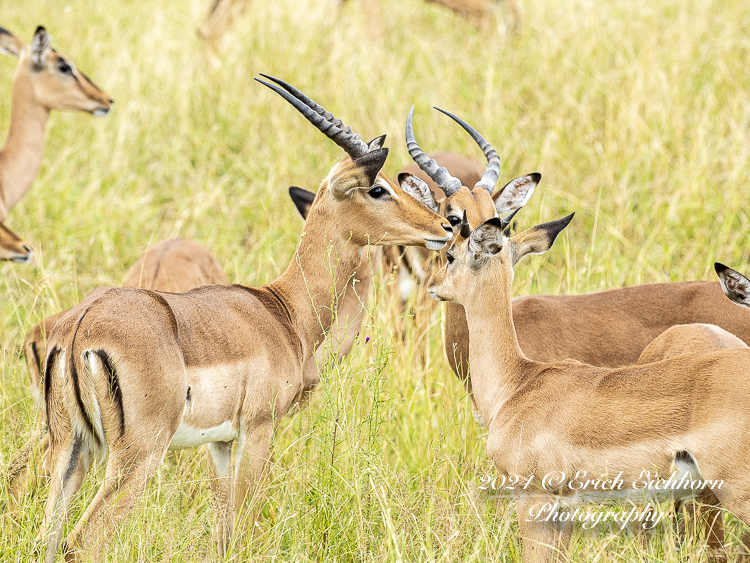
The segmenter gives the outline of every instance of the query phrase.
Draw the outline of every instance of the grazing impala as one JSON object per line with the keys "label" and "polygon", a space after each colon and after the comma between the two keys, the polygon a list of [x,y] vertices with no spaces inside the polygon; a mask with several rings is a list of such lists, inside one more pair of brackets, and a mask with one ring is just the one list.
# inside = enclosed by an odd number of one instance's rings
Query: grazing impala
{"label": "grazing impala", "polygon": [[33,256],[33,252],[30,246],[8,228],[0,220],[0,261],[26,262],[30,262]]}
{"label": "grazing impala", "polygon": [[[511,312],[511,288],[515,264],[527,254],[545,253],[573,217],[538,226],[507,239],[502,233],[506,223],[494,217],[472,231],[464,221],[460,230],[467,235],[448,249],[446,263],[429,279],[428,290],[436,299],[463,302],[469,323],[471,375],[475,400],[489,430],[487,451],[500,475],[521,477],[533,493],[554,493],[558,501],[574,503],[577,495],[589,495],[595,479],[612,479],[616,474],[622,494],[640,488],[645,471],[667,478],[676,469],[680,474],[708,482],[700,494],[723,506],[749,525],[750,505],[746,492],[750,486],[750,380],[743,376],[750,368],[750,349],[725,349],[680,356],[653,364],[615,369],[590,366],[571,359],[547,364],[529,359],[519,345]],[[543,505],[544,513],[538,512],[538,498],[519,495],[517,512],[524,544],[524,562],[564,560],[572,528],[570,521],[545,517],[557,513],[553,503]],[[545,475],[562,474],[566,477],[543,489]],[[574,476],[593,480],[585,483]]]}
{"label": "grazing impala", "polygon": [[[160,241],[150,246],[131,268],[124,282],[123,286],[170,292],[184,292],[196,287],[212,284],[229,284],[226,276],[220,264],[208,249],[196,242],[180,238],[173,238]],[[24,346],[26,359],[31,381],[31,391],[37,405],[42,401],[42,360],[46,357],[47,349],[46,345],[47,339],[56,323],[68,311],[64,311],[46,318],[32,329],[26,337]],[[10,463],[7,475],[11,495],[17,502],[25,492],[30,459],[33,451],[37,444],[46,449],[47,437],[43,430],[46,420],[45,409],[39,409],[36,434],[24,445]]]}
{"label": "grazing impala", "polygon": [[0,51],[18,57],[19,61],[13,78],[11,119],[10,130],[6,143],[0,151],[0,221],[4,221],[10,210],[29,190],[40,169],[44,142],[44,133],[51,109],[84,111],[99,116],[107,114],[113,102],[109,96],[95,85],[78,69],[70,58],[52,48],[50,35],[41,25],[36,31],[30,45],[25,45],[20,39],[4,29],[0,27]]}
{"label": "grazing impala", "polygon": [[440,250],[451,237],[451,228],[442,217],[429,210],[380,173],[388,151],[382,147],[383,136],[365,144],[353,130],[289,84],[263,74],[270,82],[260,81],[278,93],[348,154],[325,177],[310,210],[299,245],[286,271],[275,281],[264,287],[208,286],[177,295],[130,288],[100,288],[58,321],[50,336],[45,376],[45,396],[53,471],[43,524],[38,539],[47,543],[46,561],[54,561],[72,496],[79,489],[91,459],[107,460],[105,481],[66,541],[74,559],[81,550],[96,560],[107,535],[132,510],[168,449],[185,449],[208,443],[219,479],[215,488],[219,552],[225,552],[237,515],[250,504],[269,456],[270,441],[276,422],[290,410],[306,387],[302,369],[332,319],[332,289],[341,296],[361,259],[363,248],[370,244],[405,244]]}

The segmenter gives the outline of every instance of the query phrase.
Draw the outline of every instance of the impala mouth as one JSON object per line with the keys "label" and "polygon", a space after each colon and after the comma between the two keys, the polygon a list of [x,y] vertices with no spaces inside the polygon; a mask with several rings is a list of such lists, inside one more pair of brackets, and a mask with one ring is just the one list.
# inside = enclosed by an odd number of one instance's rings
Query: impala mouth
{"label": "impala mouth", "polygon": [[436,251],[440,250],[446,246],[449,241],[450,241],[451,237],[448,237],[444,239],[425,239],[425,245],[427,249],[432,251]]}
{"label": "impala mouth", "polygon": [[108,107],[101,107],[99,108],[98,108],[93,111],[93,115],[97,117],[103,117],[109,114],[110,108]]}
{"label": "impala mouth", "polygon": [[10,261],[17,263],[28,263],[32,261],[33,257],[33,253],[28,253],[30,254],[22,255],[15,255],[10,258]]}

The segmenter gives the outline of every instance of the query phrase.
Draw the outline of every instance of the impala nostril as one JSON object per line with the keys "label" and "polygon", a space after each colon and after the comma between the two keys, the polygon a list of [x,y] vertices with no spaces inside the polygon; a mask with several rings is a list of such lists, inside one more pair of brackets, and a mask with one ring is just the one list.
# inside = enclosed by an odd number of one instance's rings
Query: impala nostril
{"label": "impala nostril", "polygon": [[33,248],[28,245],[23,245],[23,249],[25,250],[27,254],[33,254]]}
{"label": "impala nostril", "polygon": [[442,224],[443,229],[448,232],[451,233],[453,232],[452,228],[450,224]]}

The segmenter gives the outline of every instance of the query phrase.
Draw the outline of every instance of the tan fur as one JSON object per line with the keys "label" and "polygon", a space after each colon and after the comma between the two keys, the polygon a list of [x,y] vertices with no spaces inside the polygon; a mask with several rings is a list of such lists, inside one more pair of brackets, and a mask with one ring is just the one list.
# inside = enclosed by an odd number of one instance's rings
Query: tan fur
{"label": "tan fur", "polygon": [[[224,553],[236,519],[243,515],[252,523],[253,498],[258,499],[261,476],[269,456],[269,444],[275,424],[294,404],[306,386],[303,369],[322,333],[331,326],[331,286],[342,296],[367,244],[431,245],[439,249],[450,237],[445,220],[416,201],[381,174],[375,179],[388,151],[376,150],[354,161],[348,156],[335,165],[319,189],[294,257],[281,277],[265,287],[209,286],[178,295],[128,288],[100,289],[60,319],[50,335],[45,394],[53,464],[52,484],[39,539],[47,542],[47,561],[54,561],[69,499],[79,487],[90,458],[107,454],[106,481],[67,541],[76,558],[81,551],[98,560],[102,542],[138,500],[167,448],[187,447],[209,442],[220,479],[216,488],[219,548]],[[377,199],[368,195],[374,180],[396,195]],[[202,436],[216,428],[224,428],[220,443]],[[172,443],[179,427],[184,443]],[[335,266],[333,280],[327,265]]]}
{"label": "tan fur", "polygon": [[0,220],[0,261],[29,262],[33,256],[33,252],[30,246],[7,227]]}
{"label": "tan fur", "polygon": [[[473,255],[466,251],[469,244],[463,240],[452,247],[453,263],[444,265],[431,279],[427,288],[436,297],[464,302],[469,323],[471,376],[475,400],[489,430],[487,452],[501,475],[534,476],[537,486],[545,475],[558,470],[571,477],[581,470],[593,478],[623,472],[622,480],[629,484],[638,479],[642,470],[656,471],[663,476],[670,475],[677,452],[686,451],[694,456],[704,479],[723,480],[726,486],[712,490],[718,500],[746,524],[750,522],[750,503],[745,492],[750,485],[750,443],[750,380],[743,376],[750,368],[750,349],[717,350],[682,356],[647,365],[615,369],[597,367],[570,360],[547,363],[532,360],[523,353],[517,337],[511,310],[511,288],[514,264],[525,254],[544,252],[555,240],[549,223],[509,238],[499,237],[503,247],[494,255]],[[548,522],[525,522],[530,504],[536,500],[521,498],[518,508],[525,562],[564,559],[571,530],[569,525],[554,526]],[[565,497],[574,494],[567,484],[562,484],[557,492]]]}
{"label": "tan fur", "polygon": [[[0,48],[20,59],[13,77],[11,120],[7,141],[0,151],[0,221],[4,221],[10,210],[29,190],[40,169],[43,149],[45,128],[51,110],[74,110],[102,114],[107,112],[113,103],[109,95],[98,88],[79,72],[69,57],[48,47],[41,55],[41,62],[37,64],[33,48],[34,41],[50,40],[45,30],[38,31],[31,45],[26,45],[18,38],[3,30],[0,34]],[[72,74],[63,74],[58,68],[62,61],[72,68]]]}
{"label": "tan fur", "polygon": [[[673,326],[666,330],[651,342],[638,358],[638,365],[653,363],[687,354],[692,354],[720,349],[748,348],[747,344],[734,335],[716,325],[693,323]],[[717,563],[726,561],[726,548],[724,544],[724,529],[722,512],[715,507],[717,501],[712,493],[708,492],[699,501],[697,511],[705,524],[710,560]],[[675,513],[680,512],[681,501],[676,501]],[[684,536],[684,526],[680,526],[680,533]]]}
{"label": "tan fur", "polygon": [[[213,284],[228,284],[228,280],[220,264],[208,249],[196,242],[180,238],[173,238],[159,241],[148,248],[130,270],[123,285],[127,287],[138,287],[157,291],[174,292],[184,292],[196,287]],[[40,404],[43,400],[42,380],[43,362],[47,354],[47,339],[58,320],[68,312],[63,312],[47,317],[27,334],[24,345],[26,360],[31,382],[31,391],[36,403]],[[34,435],[21,449],[11,462],[8,473],[9,489],[13,498],[18,501],[25,492],[28,475],[30,457],[41,437],[42,448],[46,450],[46,435],[43,430],[46,421],[45,408],[38,410],[37,427]],[[48,456],[44,453],[43,460]]]}

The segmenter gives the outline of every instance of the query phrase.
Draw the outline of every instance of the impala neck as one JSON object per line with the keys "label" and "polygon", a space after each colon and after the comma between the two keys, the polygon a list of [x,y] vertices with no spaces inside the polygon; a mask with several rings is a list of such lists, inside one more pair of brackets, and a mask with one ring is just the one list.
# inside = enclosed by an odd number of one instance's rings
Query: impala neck
{"label": "impala neck", "polygon": [[469,331],[469,355],[471,383],[475,402],[485,422],[489,424],[500,408],[526,380],[526,373],[523,368],[535,363],[524,355],[519,345],[512,316],[510,284],[499,276],[485,284],[483,288],[464,304]]}
{"label": "impala neck", "polygon": [[[322,341],[322,334],[331,328],[334,310],[361,260],[363,247],[349,241],[349,233],[342,235],[341,228],[334,225],[341,222],[314,207],[305,223],[303,233],[292,260],[284,273],[268,286],[280,295],[290,314],[294,328],[301,342],[305,360],[313,354],[316,343]],[[331,293],[335,287],[335,296]]]}
{"label": "impala neck", "polygon": [[19,92],[18,84],[14,83],[12,102],[10,131],[6,143],[0,151],[0,220],[4,220],[10,210],[29,190],[40,169],[42,158],[45,128],[49,117],[49,110],[31,100]]}

